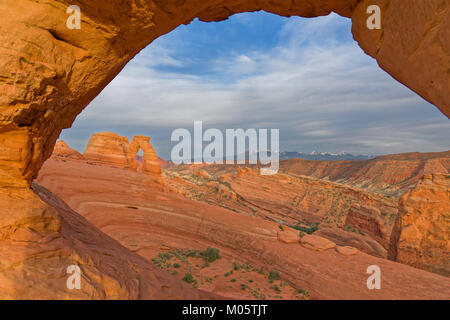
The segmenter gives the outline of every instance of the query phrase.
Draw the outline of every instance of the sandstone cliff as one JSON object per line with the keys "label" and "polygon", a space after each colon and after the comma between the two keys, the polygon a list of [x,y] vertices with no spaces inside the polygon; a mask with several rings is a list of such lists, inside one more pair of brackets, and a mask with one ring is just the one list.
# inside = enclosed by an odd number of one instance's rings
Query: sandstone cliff
{"label": "sandstone cliff", "polygon": [[311,160],[293,159],[280,162],[280,171],[286,173],[313,177],[346,184],[376,192],[392,196],[399,197],[409,188],[416,185],[419,180],[424,174],[438,173],[450,174],[450,151],[445,152],[427,153],[411,153],[380,156],[372,160],[362,161],[317,161]]}
{"label": "sandstone cliff", "polygon": [[450,175],[434,174],[432,175],[425,175],[416,186],[410,190],[401,198],[398,217],[391,236],[390,249],[389,254],[391,259],[423,269],[450,276]]}
{"label": "sandstone cliff", "polygon": [[129,142],[127,137],[124,137],[114,133],[107,132],[103,133],[97,133],[92,135],[84,152],[84,156],[87,160],[101,164],[110,165],[125,168],[135,168],[135,163],[129,156]]}
{"label": "sandstone cliff", "polygon": [[383,220],[382,221],[380,210],[376,208],[359,204],[353,204],[348,213],[346,218],[345,225],[348,226],[354,227],[367,233],[374,239],[381,244],[387,249],[389,245],[389,234],[386,230]]}

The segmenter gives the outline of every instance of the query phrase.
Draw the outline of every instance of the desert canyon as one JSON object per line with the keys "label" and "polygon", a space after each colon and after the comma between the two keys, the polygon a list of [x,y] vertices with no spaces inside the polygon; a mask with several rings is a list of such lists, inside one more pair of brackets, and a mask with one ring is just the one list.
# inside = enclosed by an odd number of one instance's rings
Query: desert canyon
{"label": "desert canyon", "polygon": [[[328,0],[306,1],[267,0],[107,1],[75,1],[83,8],[82,29],[75,33],[65,27],[67,1],[54,0],[46,1],[9,0],[0,2],[0,13],[8,12],[0,22],[0,250],[1,299],[351,299],[450,299],[450,191],[450,152],[397,154],[378,157],[372,160],[331,162],[293,159],[281,161],[279,175],[259,176],[257,166],[184,165],[175,166],[158,157],[147,136],[135,136],[132,140],[113,133],[100,133],[92,136],[83,155],[58,139],[62,129],[69,128],[77,116],[141,49],[159,37],[196,18],[206,22],[224,20],[236,13],[262,10],[284,16],[317,17],[334,12],[352,20],[354,38],[365,53],[376,59],[380,67],[435,106],[446,116],[450,116],[450,4],[449,0],[413,1],[406,6],[403,0]],[[381,6],[383,30],[366,31],[366,10],[369,3]],[[79,265],[83,275],[81,290],[66,290],[67,265]],[[383,271],[382,290],[368,290],[366,268],[377,264]],[[136,156],[141,148],[144,157]]]}
{"label": "desert canyon", "polygon": [[[448,242],[450,152],[385,156],[365,161],[340,161],[334,162],[294,159],[280,162],[282,173],[263,177],[256,166],[228,165],[173,165],[158,158],[147,137],[138,137],[144,152],[143,160],[136,156],[137,149],[127,139],[112,132],[92,135],[83,156],[59,140],[51,158],[45,163],[32,187],[39,194],[61,198],[60,205],[81,215],[90,223],[133,253],[182,282],[186,273],[193,275],[193,286],[203,293],[203,297],[221,297],[237,299],[343,299],[448,298],[450,293]],[[367,290],[365,267],[378,264],[383,271],[384,287],[376,292]],[[208,248],[218,249],[221,257],[212,261],[204,261],[200,254]],[[365,169],[351,170],[353,176],[346,175],[351,164]],[[393,180],[393,175],[400,170],[403,175]],[[431,205],[423,199],[434,198]],[[378,166],[384,168],[381,178]],[[443,174],[430,174],[437,170]],[[276,280],[269,278],[275,273]]]}

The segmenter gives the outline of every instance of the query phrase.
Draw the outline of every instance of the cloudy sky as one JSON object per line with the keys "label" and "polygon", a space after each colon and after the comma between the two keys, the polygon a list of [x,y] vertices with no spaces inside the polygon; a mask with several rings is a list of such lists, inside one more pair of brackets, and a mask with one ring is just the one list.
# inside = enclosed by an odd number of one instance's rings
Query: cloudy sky
{"label": "cloudy sky", "polygon": [[71,129],[64,130],[60,137],[82,153],[90,136],[94,132],[110,131],[130,137],[139,134],[151,136],[153,144],[159,155],[167,159],[175,143],[170,141],[172,131],[177,128],[186,128],[192,131],[194,120],[202,120],[205,128],[280,128],[280,151],[314,151],[345,152],[373,155],[417,151],[442,151],[450,149],[450,121],[434,107],[393,79],[378,67],[375,60],[364,54],[351,35],[351,21],[333,14],[326,17],[308,19],[295,17],[285,18],[261,12],[235,15],[227,21],[216,23],[194,22],[187,26],[181,26],[169,34],[158,39],[137,55],[94,101],[79,116]]}

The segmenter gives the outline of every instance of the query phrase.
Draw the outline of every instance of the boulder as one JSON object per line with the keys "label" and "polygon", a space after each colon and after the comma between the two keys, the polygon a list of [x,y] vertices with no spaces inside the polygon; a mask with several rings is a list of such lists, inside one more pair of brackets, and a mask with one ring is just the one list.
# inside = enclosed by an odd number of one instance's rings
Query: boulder
{"label": "boulder", "polygon": [[317,251],[322,251],[336,247],[335,243],[325,238],[318,236],[311,235],[307,235],[302,237],[300,241],[303,246],[310,249]]}
{"label": "boulder", "polygon": [[298,243],[300,239],[299,232],[300,231],[284,226],[283,225],[283,230],[278,230],[277,235],[277,237],[280,242],[287,243]]}
{"label": "boulder", "polygon": [[336,249],[337,252],[341,254],[346,256],[350,256],[358,254],[359,250],[353,247],[347,246],[337,246]]}

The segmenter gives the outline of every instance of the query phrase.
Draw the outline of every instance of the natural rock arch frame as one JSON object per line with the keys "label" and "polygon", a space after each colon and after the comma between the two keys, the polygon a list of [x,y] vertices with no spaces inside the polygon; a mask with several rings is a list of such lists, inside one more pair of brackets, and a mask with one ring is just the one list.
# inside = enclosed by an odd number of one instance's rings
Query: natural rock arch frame
{"label": "natural rock arch frame", "polygon": [[[43,163],[50,155],[61,130],[70,127],[78,114],[82,111],[139,51],[158,37],[171,31],[181,24],[187,24],[197,17],[203,21],[221,21],[236,13],[262,10],[284,16],[317,17],[334,12],[352,19],[352,31],[355,39],[367,54],[377,59],[380,67],[440,109],[445,115],[450,116],[450,0],[409,0],[407,4],[402,0],[138,0],[80,1],[52,0],[45,2],[38,0],[7,0],[0,4],[0,12],[8,12],[0,22],[0,137],[0,187],[28,187]],[[382,30],[369,30],[365,24],[368,17],[366,10],[369,5],[377,5],[381,8]],[[81,9],[81,29],[69,30],[66,26],[67,15],[66,10],[69,5],[78,5]]]}

